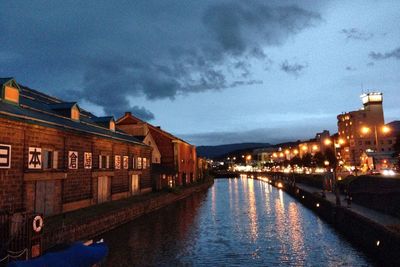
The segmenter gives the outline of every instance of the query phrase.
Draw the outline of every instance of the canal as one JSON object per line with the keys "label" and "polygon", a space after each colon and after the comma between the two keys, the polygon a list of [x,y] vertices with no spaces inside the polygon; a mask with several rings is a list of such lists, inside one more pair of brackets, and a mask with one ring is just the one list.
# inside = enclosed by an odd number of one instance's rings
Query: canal
{"label": "canal", "polygon": [[105,266],[263,266],[370,266],[372,262],[342,237],[330,226],[290,196],[266,183],[257,180],[242,178],[240,179],[216,179],[214,185],[205,193],[195,195],[163,209],[147,215],[107,233],[101,237],[110,245],[110,252]]}

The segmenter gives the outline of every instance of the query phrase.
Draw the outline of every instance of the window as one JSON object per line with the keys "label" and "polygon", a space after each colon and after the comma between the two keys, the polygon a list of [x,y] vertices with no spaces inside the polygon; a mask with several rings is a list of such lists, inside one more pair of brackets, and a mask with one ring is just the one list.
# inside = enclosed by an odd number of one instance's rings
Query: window
{"label": "window", "polygon": [[143,169],[146,169],[147,165],[147,158],[143,158]]}
{"label": "window", "polygon": [[71,113],[71,119],[75,120],[79,120],[80,119],[80,115],[79,110],[75,105],[73,108],[72,106]]}
{"label": "window", "polygon": [[108,169],[109,167],[109,156],[103,155],[99,155],[99,169]]}
{"label": "window", "polygon": [[142,169],[142,159],[143,158],[139,157],[137,159],[137,167],[138,169]]}
{"label": "window", "polygon": [[19,90],[16,88],[8,86],[5,86],[5,88],[4,99],[11,102],[18,103],[19,103]]}
{"label": "window", "polygon": [[48,150],[44,149],[42,154],[43,160],[42,158],[43,164],[43,169],[57,169],[58,167],[58,151],[56,151]]}
{"label": "window", "polygon": [[110,130],[115,131],[115,122],[114,121],[110,121]]}
{"label": "window", "polygon": [[133,155],[132,157],[132,169],[136,169],[135,161],[135,157]]}
{"label": "window", "polygon": [[388,140],[388,144],[392,144],[394,142],[392,140]]}

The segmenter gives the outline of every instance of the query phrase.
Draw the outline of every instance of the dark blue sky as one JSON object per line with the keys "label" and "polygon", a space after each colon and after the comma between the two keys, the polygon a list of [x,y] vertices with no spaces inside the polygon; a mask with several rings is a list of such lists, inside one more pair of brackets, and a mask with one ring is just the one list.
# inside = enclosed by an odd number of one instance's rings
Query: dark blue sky
{"label": "dark blue sky", "polygon": [[364,91],[378,90],[383,92],[386,122],[400,118],[400,29],[400,3],[396,1],[218,1],[1,1],[0,18],[0,76],[14,76],[21,83],[59,97],[79,101],[80,105],[99,115],[110,114],[119,115],[129,110],[141,117],[198,145],[238,142],[275,142],[313,137],[314,133],[323,129],[336,131],[336,115],[342,112],[357,109],[361,106],[359,95]]}

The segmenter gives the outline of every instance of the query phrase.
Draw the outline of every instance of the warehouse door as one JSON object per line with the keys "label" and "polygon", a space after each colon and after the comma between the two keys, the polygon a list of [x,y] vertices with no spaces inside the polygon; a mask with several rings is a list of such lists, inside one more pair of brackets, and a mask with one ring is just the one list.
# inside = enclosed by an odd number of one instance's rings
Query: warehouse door
{"label": "warehouse door", "polygon": [[131,177],[131,189],[132,195],[135,195],[139,193],[140,192],[139,179],[139,175],[135,174],[134,173]]}
{"label": "warehouse door", "polygon": [[52,215],[54,212],[54,207],[56,203],[56,198],[55,181],[38,181],[36,182],[35,203],[35,212],[40,213],[44,215]]}
{"label": "warehouse door", "polygon": [[108,177],[106,176],[101,176],[99,177],[98,178],[98,203],[102,203],[107,201],[109,196],[109,190]]}

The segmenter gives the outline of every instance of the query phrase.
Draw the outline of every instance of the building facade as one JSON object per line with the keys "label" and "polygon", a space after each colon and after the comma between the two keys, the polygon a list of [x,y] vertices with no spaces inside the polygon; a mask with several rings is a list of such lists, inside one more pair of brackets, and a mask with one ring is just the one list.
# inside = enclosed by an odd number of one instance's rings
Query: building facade
{"label": "building facade", "polygon": [[167,186],[184,185],[194,182],[197,178],[197,158],[196,147],[165,131],[158,127],[145,122],[134,116],[130,112],[126,112],[125,115],[117,120],[117,127],[127,133],[137,136],[141,133],[147,131],[151,135],[160,154],[160,162],[153,165],[154,175],[154,181],[156,189],[159,189]]}
{"label": "building facade", "polygon": [[363,106],[360,110],[343,113],[337,116],[338,122],[338,137],[344,140],[341,151],[341,157],[347,165],[356,166],[362,165],[364,162],[363,158],[366,153],[374,152],[375,155],[384,154],[390,155],[392,151],[395,141],[395,137],[390,128],[385,125],[383,107],[383,94],[378,92],[371,92],[361,96]]}
{"label": "building facade", "polygon": [[19,86],[15,80],[11,78],[0,79],[0,189],[0,210],[11,212],[26,211],[49,215],[61,213],[101,203],[151,191],[150,162],[152,149],[135,138],[115,129],[115,120],[111,117],[97,117],[79,107],[77,103],[65,102],[24,86]]}

